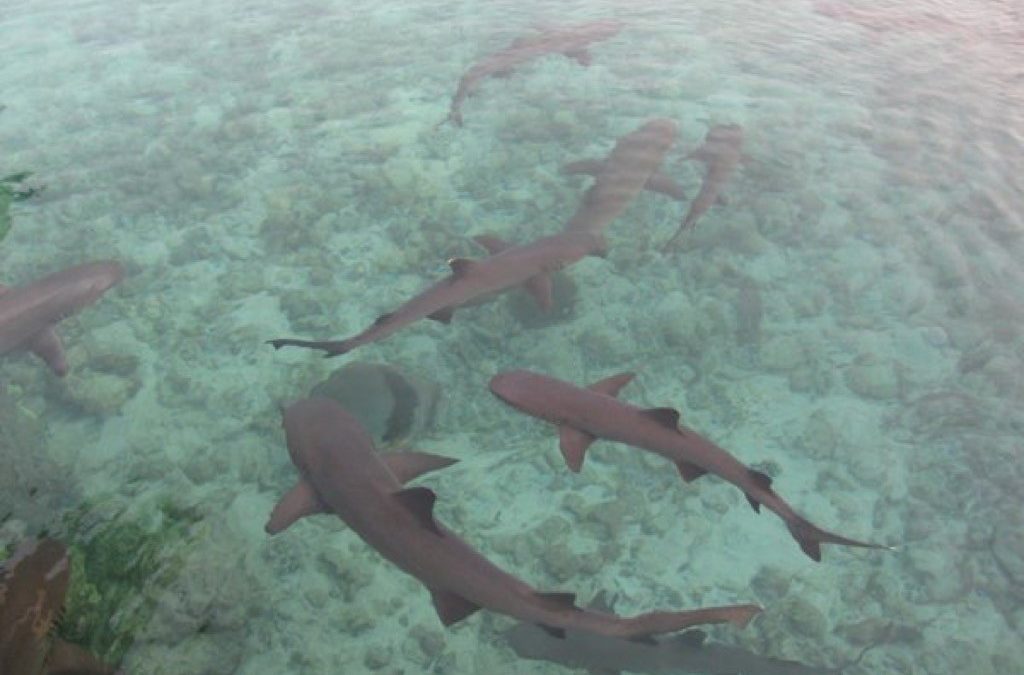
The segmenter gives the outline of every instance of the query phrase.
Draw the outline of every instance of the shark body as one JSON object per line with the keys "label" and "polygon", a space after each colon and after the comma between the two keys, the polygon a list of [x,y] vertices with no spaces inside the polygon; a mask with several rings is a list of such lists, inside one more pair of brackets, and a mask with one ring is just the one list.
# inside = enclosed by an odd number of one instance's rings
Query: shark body
{"label": "shark body", "polygon": [[0,356],[21,349],[30,350],[44,360],[57,375],[64,376],[68,369],[61,341],[55,330],[56,324],[94,302],[123,278],[123,271],[119,263],[112,261],[102,261],[82,264],[52,274],[23,286],[15,288],[0,287]]}
{"label": "shark body", "polygon": [[585,231],[595,233],[603,233],[608,224],[624,211],[642,189],[648,188],[670,193],[681,193],[681,189],[665,177],[657,173],[666,154],[674,142],[677,134],[676,124],[669,119],[657,118],[648,121],[637,129],[619,139],[609,156],[603,160],[588,160],[570,165],[570,172],[594,172],[594,183],[585,194],[579,207],[566,225],[565,231]]}
{"label": "shark body", "polygon": [[666,243],[664,249],[674,248],[685,232],[695,227],[699,218],[717,202],[722,200],[721,192],[739,164],[743,161],[743,128],[735,124],[717,125],[709,130],[702,145],[689,156],[704,163],[706,167],[705,176],[698,194],[694,198],[677,231]]}
{"label": "shark body", "polygon": [[52,538],[24,543],[0,568],[0,673],[14,675],[110,675],[115,671],[81,648],[56,638],[52,632],[61,614],[70,581],[71,567],[66,547]]}
{"label": "shark body", "polygon": [[871,548],[887,548],[881,545],[861,542],[822,530],[794,511],[772,488],[771,478],[764,473],[748,468],[728,452],[679,423],[679,412],[669,408],[644,409],[619,401],[615,395],[634,378],[634,373],[624,373],[605,379],[585,389],[551,377],[523,370],[499,373],[490,381],[490,389],[499,398],[518,410],[558,425],[561,451],[569,469],[576,472],[581,470],[586,450],[594,440],[600,438],[619,442],[653,452],[673,462],[684,480],[690,482],[710,471],[741,489],[756,512],[762,504],[781,517],[803,551],[816,562],[821,558],[820,543],[829,543]]}
{"label": "shark body", "polygon": [[447,120],[458,126],[463,126],[461,107],[466,98],[474,94],[485,80],[491,77],[508,77],[515,68],[540,57],[550,54],[561,54],[574,59],[584,66],[591,64],[592,57],[587,48],[591,43],[608,39],[618,33],[625,24],[616,20],[601,20],[570,27],[547,29],[536,35],[518,38],[507,47],[486,57],[474,65],[461,77],[451,103]]}
{"label": "shark body", "polygon": [[477,241],[493,253],[488,257],[476,260],[460,258],[449,261],[452,272],[449,276],[434,284],[393,311],[380,316],[362,332],[345,340],[323,341],[309,341],[286,338],[269,341],[277,349],[287,345],[323,350],[328,357],[343,354],[358,347],[381,339],[420,319],[429,318],[448,323],[457,308],[524,284],[543,308],[551,305],[551,274],[589,255],[602,255],[605,245],[602,236],[584,232],[566,232],[542,238],[523,246],[510,246],[495,237],[478,237]]}
{"label": "shark body", "polygon": [[569,630],[564,639],[554,639],[533,625],[519,623],[505,634],[515,653],[525,659],[550,661],[572,668],[584,669],[595,675],[617,675],[621,672],[668,675],[833,675],[841,671],[808,665],[795,661],[765,657],[739,647],[706,641],[706,634],[698,629],[651,641],[637,641],[600,637]]}
{"label": "shark body", "polygon": [[435,608],[444,626],[452,625],[483,608],[543,626],[555,635],[571,629],[624,638],[673,632],[695,624],[729,622],[742,627],[761,610],[758,606],[744,605],[701,609],[687,612],[654,612],[629,618],[581,609],[575,605],[572,593],[541,593],[496,566],[432,517],[435,494],[425,487],[403,488],[403,481],[453,462],[436,456],[413,453],[376,454],[370,437],[347,411],[331,399],[311,398],[294,403],[284,411],[284,424],[290,456],[302,478],[282,499],[267,524],[267,532],[277,533],[302,516],[326,512],[335,513],[369,545],[398,567],[419,580],[430,590]]}

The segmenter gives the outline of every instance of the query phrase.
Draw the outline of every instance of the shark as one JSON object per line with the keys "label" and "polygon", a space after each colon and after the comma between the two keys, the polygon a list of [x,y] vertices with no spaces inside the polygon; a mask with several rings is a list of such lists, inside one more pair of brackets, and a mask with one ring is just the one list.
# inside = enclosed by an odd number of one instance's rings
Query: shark
{"label": "shark", "polygon": [[492,235],[475,236],[475,241],[488,250],[490,256],[475,260],[460,258],[449,260],[450,275],[429,287],[393,311],[380,316],[365,330],[347,339],[313,341],[285,338],[267,341],[277,349],[288,346],[323,350],[327,357],[336,356],[384,338],[423,317],[449,324],[454,312],[459,307],[481,301],[521,285],[531,293],[542,308],[547,309],[553,304],[551,274],[588,256],[601,256],[607,248],[602,235],[588,232],[564,232],[541,238],[525,245],[514,246]]}
{"label": "shark", "polygon": [[558,425],[561,451],[569,469],[575,473],[581,470],[586,450],[598,438],[619,442],[655,453],[674,463],[684,481],[690,482],[710,472],[733,484],[744,493],[756,513],[762,504],[777,514],[784,522],[804,553],[816,562],[821,560],[820,543],[827,543],[866,548],[890,548],[883,545],[859,541],[823,530],[800,515],[773,490],[771,477],[761,472],[747,467],[727,451],[681,424],[679,412],[667,407],[643,409],[618,400],[616,396],[635,376],[633,372],[620,373],[583,388],[555,378],[525,370],[515,370],[497,374],[490,381],[489,388],[499,399],[522,412]]}
{"label": "shark", "polygon": [[13,556],[0,565],[0,673],[14,675],[112,675],[116,671],[82,648],[55,637],[54,630],[61,617],[70,581],[71,567],[67,550],[64,544],[54,539],[43,538],[28,541],[18,548]]}
{"label": "shark", "polygon": [[42,358],[56,375],[63,376],[69,371],[63,347],[55,327],[59,322],[98,300],[105,292],[122,280],[124,273],[120,263],[108,260],[85,263],[62,270],[17,288],[0,287],[0,356],[18,350],[28,350]]}
{"label": "shark", "polygon": [[[644,184],[643,189],[653,192],[660,193],[676,201],[682,201],[686,199],[686,192],[684,187],[672,178],[659,172],[651,175]],[[600,174],[605,167],[605,159],[585,159],[568,163],[561,168],[561,173],[565,175],[587,175],[594,177]]]}
{"label": "shark", "polygon": [[664,176],[657,173],[666,154],[673,144],[677,135],[677,126],[671,119],[657,118],[646,122],[637,129],[618,139],[611,153],[603,160],[585,160],[569,165],[569,172],[593,173],[595,181],[584,195],[581,204],[565,226],[565,231],[585,231],[600,234],[633,201],[639,192],[645,188],[671,194],[681,194],[681,189]]}
{"label": "shark", "polygon": [[300,518],[319,513],[332,513],[342,519],[357,535],[394,565],[426,585],[441,622],[447,627],[461,621],[482,608],[544,627],[551,635],[560,636],[568,629],[621,638],[639,638],[678,631],[697,624],[728,623],[743,627],[762,609],[755,605],[735,605],[676,612],[656,611],[627,618],[577,607],[572,593],[540,592],[492,563],[434,517],[435,492],[423,486],[405,487],[405,482],[430,471],[450,465],[454,460],[426,453],[400,452],[377,455],[371,438],[352,415],[333,400],[315,397],[298,400],[282,411],[288,452],[301,477],[274,508],[265,528],[269,534],[278,534]]}
{"label": "shark", "polygon": [[[766,657],[742,648],[707,640],[707,634],[699,629],[693,629],[674,635],[640,641],[601,637],[577,631],[568,631],[563,639],[555,639],[534,625],[520,622],[503,634],[515,653],[521,658],[547,661],[586,671],[592,675],[618,675],[623,671],[656,675],[681,675],[685,673],[695,675],[836,675],[859,661],[861,657],[837,668],[825,668],[791,660]],[[595,609],[613,611],[600,593],[590,606]]]}
{"label": "shark", "polygon": [[534,35],[517,38],[507,47],[486,57],[472,66],[461,78],[451,102],[448,117],[441,123],[450,122],[461,127],[463,123],[461,107],[466,98],[474,94],[485,80],[492,77],[499,78],[508,77],[516,67],[549,54],[561,54],[574,59],[582,65],[587,66],[592,62],[592,56],[588,50],[590,44],[611,38],[623,28],[624,22],[611,19],[604,19],[574,26],[558,28],[547,28]]}
{"label": "shark", "polygon": [[723,202],[721,192],[737,167],[744,159],[742,149],[744,135],[742,126],[736,124],[714,125],[707,133],[703,144],[692,152],[689,157],[703,162],[706,168],[705,176],[698,193],[691,203],[677,231],[664,245],[664,251],[676,247],[685,232],[695,227],[699,218],[717,202]]}

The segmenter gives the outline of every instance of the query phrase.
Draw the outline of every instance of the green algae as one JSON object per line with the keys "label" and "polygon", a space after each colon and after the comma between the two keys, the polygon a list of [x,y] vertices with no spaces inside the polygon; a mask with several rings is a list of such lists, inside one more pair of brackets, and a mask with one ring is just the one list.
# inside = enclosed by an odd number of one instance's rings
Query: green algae
{"label": "green algae", "polygon": [[66,611],[58,631],[60,637],[87,649],[109,663],[119,663],[154,613],[160,592],[168,587],[180,573],[185,558],[197,537],[197,525],[202,516],[194,509],[165,498],[142,512],[111,511],[110,505],[96,500],[85,503],[65,515],[63,527],[72,566],[71,582],[66,601]]}

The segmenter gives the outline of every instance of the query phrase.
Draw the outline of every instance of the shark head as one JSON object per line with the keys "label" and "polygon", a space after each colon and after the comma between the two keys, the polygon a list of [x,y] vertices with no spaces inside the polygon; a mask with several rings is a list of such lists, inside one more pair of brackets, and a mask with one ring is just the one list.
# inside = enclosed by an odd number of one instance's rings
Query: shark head
{"label": "shark head", "polygon": [[36,675],[42,672],[50,647],[51,631],[60,616],[70,579],[70,566],[66,547],[54,539],[41,539],[24,545],[0,567],[0,672]]}
{"label": "shark head", "polygon": [[115,261],[99,261],[83,265],[79,268],[80,273],[74,285],[75,294],[81,300],[81,306],[91,304],[100,298],[104,293],[122,280],[124,276],[123,266]]}

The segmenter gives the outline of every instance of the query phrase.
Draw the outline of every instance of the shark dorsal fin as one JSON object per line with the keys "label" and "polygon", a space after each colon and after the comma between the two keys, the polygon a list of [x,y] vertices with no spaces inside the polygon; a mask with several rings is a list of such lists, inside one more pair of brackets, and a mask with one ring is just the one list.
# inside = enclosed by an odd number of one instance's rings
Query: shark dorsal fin
{"label": "shark dorsal fin", "polygon": [[472,237],[474,241],[488,251],[489,254],[494,255],[510,247],[510,244],[497,236],[492,234],[485,234]]}
{"label": "shark dorsal fin", "polygon": [[447,262],[450,268],[454,279],[459,279],[470,273],[477,262],[471,259],[465,258],[452,258]]}
{"label": "shark dorsal fin", "polygon": [[385,313],[377,317],[374,321],[374,325],[380,325],[384,323],[390,319],[393,315],[393,313]]}
{"label": "shark dorsal fin", "polygon": [[630,372],[623,372],[604,379],[589,385],[588,388],[592,391],[614,397],[616,397],[621,389],[627,384],[634,379],[636,373]]}
{"label": "shark dorsal fin", "polygon": [[667,428],[678,431],[680,416],[679,412],[672,408],[663,407],[645,409],[641,411],[644,416]]}
{"label": "shark dorsal fin", "polygon": [[440,536],[442,533],[433,517],[433,507],[436,500],[436,494],[428,488],[422,487],[412,487],[401,490],[392,494],[423,527]]}
{"label": "shark dorsal fin", "polygon": [[27,345],[28,349],[45,362],[55,374],[62,377],[68,373],[68,366],[66,357],[60,337],[52,326],[44,329],[31,338]]}
{"label": "shark dorsal fin", "polygon": [[[748,472],[750,478],[757,487],[767,492],[772,492],[772,480],[767,474],[751,469]],[[755,512],[760,513],[760,503],[756,497],[748,493],[746,495],[748,501]],[[809,555],[814,556],[809,553]]]}
{"label": "shark dorsal fin", "polygon": [[478,610],[480,606],[452,592],[444,590],[431,590],[432,600],[436,611],[442,623],[446,628],[466,618]]}
{"label": "shark dorsal fin", "polygon": [[455,309],[454,307],[449,306],[438,310],[428,315],[427,318],[441,323],[446,325],[451,323]]}
{"label": "shark dorsal fin", "polygon": [[390,453],[381,455],[382,459],[398,480],[402,484],[414,479],[423,474],[446,467],[459,461],[458,460],[433,454],[413,451],[403,451]]}

